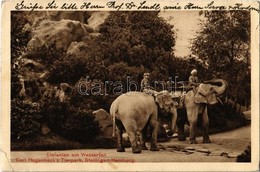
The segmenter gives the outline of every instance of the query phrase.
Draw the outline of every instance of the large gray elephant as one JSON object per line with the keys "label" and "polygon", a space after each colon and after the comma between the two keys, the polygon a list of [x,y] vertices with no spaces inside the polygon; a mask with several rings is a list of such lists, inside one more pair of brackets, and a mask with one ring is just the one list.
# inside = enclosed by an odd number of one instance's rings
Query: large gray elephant
{"label": "large gray elephant", "polygon": [[[149,94],[141,92],[130,92],[120,95],[112,104],[110,109],[110,113],[113,119],[113,125],[114,127],[113,132],[116,128],[116,132],[118,145],[117,152],[124,152],[125,150],[122,144],[122,134],[124,129],[127,133],[131,143],[133,153],[140,153],[142,149],[147,149],[145,145],[145,135],[147,131],[147,127],[149,126],[151,130],[151,151],[158,151],[157,145],[158,123],[157,116],[158,118],[158,108],[164,109],[164,110],[173,114],[172,128],[175,128],[176,118],[177,120],[177,114],[175,106],[170,94],[166,91],[156,92],[154,90],[153,94]],[[138,145],[138,135],[140,138],[141,145]]]}
{"label": "large gray elephant", "polygon": [[[195,144],[197,143],[196,139],[197,123],[199,114],[200,115],[202,115],[202,119],[203,139],[203,143],[209,143],[211,142],[209,136],[209,120],[208,116],[207,105],[212,105],[217,103],[221,100],[217,97],[224,93],[226,89],[227,85],[226,81],[222,79],[215,79],[203,83],[198,86],[197,91],[191,90],[186,93],[184,100],[184,104],[186,109],[187,115],[187,119],[190,125],[190,133],[189,140],[191,144]],[[180,120],[178,116],[177,126],[178,128],[178,138],[181,142],[182,141],[186,140],[186,137],[184,133],[184,126],[185,120],[181,119]],[[179,117],[182,118],[184,117]]]}

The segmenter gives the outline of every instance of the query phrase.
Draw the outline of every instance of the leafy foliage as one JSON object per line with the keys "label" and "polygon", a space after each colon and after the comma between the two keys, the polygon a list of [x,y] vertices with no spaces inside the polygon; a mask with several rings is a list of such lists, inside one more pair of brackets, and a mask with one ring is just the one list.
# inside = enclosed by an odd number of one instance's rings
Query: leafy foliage
{"label": "leafy foliage", "polygon": [[27,102],[18,100],[19,99],[15,99],[11,101],[11,136],[12,140],[16,140],[24,137],[28,137],[34,135],[39,132],[40,128],[41,125],[39,121],[40,121],[42,117],[40,104],[36,103]]}
{"label": "leafy foliage", "polygon": [[19,12],[15,11],[17,12],[12,12],[11,19],[11,56],[12,60],[13,60],[19,56],[25,49],[25,48],[31,37],[31,35],[30,31],[24,29],[25,24],[29,22],[28,21],[24,16],[22,12]]}
{"label": "leafy foliage", "polygon": [[198,76],[199,78],[203,78],[205,73],[204,74],[205,68],[205,64],[200,61],[199,61],[193,57],[185,58],[178,57],[174,58],[173,70],[174,76],[176,76],[179,78],[176,78],[177,82],[180,81],[188,81],[188,79],[190,75],[191,70],[196,69],[199,71]]}
{"label": "leafy foliage", "polygon": [[65,82],[70,83],[74,83],[80,79],[80,77],[85,75],[86,73],[86,63],[87,63],[86,59],[82,58],[78,58],[77,56],[73,57],[69,56],[65,56],[59,60],[56,60],[51,67],[49,76],[48,81],[52,83],[60,83]]}
{"label": "leafy foliage", "polygon": [[98,123],[94,121],[94,117],[92,114],[92,110],[90,109],[86,110],[79,108],[70,108],[68,112],[69,113],[71,114],[67,119],[63,126],[62,127],[62,135],[70,139],[86,143],[87,142],[91,142],[99,133],[99,125]]}
{"label": "leafy foliage", "polygon": [[24,26],[28,21],[24,16],[22,12],[12,12],[11,19],[11,91],[11,139],[14,140],[34,135],[39,132],[40,128],[40,120],[42,116],[41,112],[41,108],[40,104],[23,101],[18,99],[18,94],[22,87],[19,80],[20,80],[21,71],[19,69],[17,64],[19,56],[26,50],[26,46],[31,37],[30,31],[24,30]]}
{"label": "leafy foliage", "polygon": [[62,48],[57,48],[55,41],[54,43],[49,46],[45,45],[41,47],[39,47],[35,49],[28,50],[26,55],[27,57],[27,58],[35,60],[40,62],[44,65],[46,66],[47,70],[50,70],[51,68],[54,64],[54,62],[58,61],[66,57],[66,50],[65,50]]}
{"label": "leafy foliage", "polygon": [[246,11],[214,11],[206,13],[206,21],[203,23],[201,32],[199,32],[197,36],[193,41],[192,52],[196,55],[203,60],[207,61],[211,67],[218,71],[221,69],[227,70],[229,67],[233,67],[235,61],[240,60],[247,62],[249,58],[249,52],[250,44],[249,46],[250,36],[250,13]]}
{"label": "leafy foliage", "polygon": [[[107,75],[109,79],[121,77],[121,79],[126,80],[125,75],[137,76],[139,81],[142,79],[141,77],[144,71],[149,71],[152,73],[152,77],[158,79],[166,79],[171,74],[173,61],[172,47],[175,45],[175,39],[173,30],[171,25],[167,24],[163,19],[158,17],[158,12],[117,12],[111,14],[106,21],[100,28],[102,34],[98,40],[101,43],[103,52],[103,59],[108,67],[108,71],[112,71]],[[119,64],[115,64],[120,62],[123,67],[121,68],[122,72],[116,73],[113,72]],[[138,71],[137,73],[133,73],[133,70]]]}
{"label": "leafy foliage", "polygon": [[84,110],[86,109],[78,107],[68,102],[63,103],[53,99],[52,101],[48,101],[44,103],[44,114],[43,121],[47,123],[50,128],[56,133],[70,140],[78,141],[83,142],[89,142],[95,138],[99,133],[99,128],[98,124],[94,121],[94,117],[92,114],[92,110],[90,109]]}
{"label": "leafy foliage", "polygon": [[18,68],[17,63],[19,56],[26,50],[26,46],[29,41],[31,37],[31,33],[28,31],[24,30],[24,26],[28,21],[24,16],[22,12],[12,12],[11,19],[11,70],[11,88],[12,90],[11,95],[11,99],[16,98],[17,98],[19,92],[21,88],[21,86],[19,82],[19,76],[20,72]]}
{"label": "leafy foliage", "polygon": [[231,95],[239,99],[241,104],[244,99],[250,100],[250,13],[247,11],[207,11],[205,14],[205,21],[201,23],[201,31],[198,32],[196,38],[193,39],[191,49],[192,53],[200,59],[207,62],[209,67],[207,68],[203,79],[220,78],[226,79],[228,82],[230,87],[229,91]]}

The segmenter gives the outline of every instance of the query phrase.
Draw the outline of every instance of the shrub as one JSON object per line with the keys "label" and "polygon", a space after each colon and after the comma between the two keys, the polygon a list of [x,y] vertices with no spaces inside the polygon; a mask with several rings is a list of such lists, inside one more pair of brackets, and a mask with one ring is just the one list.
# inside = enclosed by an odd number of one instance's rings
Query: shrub
{"label": "shrub", "polygon": [[24,12],[12,11],[11,16],[11,56],[12,60],[20,56],[22,53],[26,48],[27,44],[31,38],[31,32],[27,30],[24,29],[25,24],[29,23],[28,22],[28,21],[23,13]]}
{"label": "shrub", "polygon": [[55,41],[54,43],[48,46],[46,45],[34,49],[28,50],[27,54],[27,58],[35,60],[40,62],[45,65],[46,69],[51,69],[51,68],[54,64],[54,62],[60,60],[66,56],[66,50],[62,48],[57,48],[56,43]]}
{"label": "shrub", "polygon": [[60,82],[74,83],[80,79],[80,77],[85,75],[86,73],[86,59],[82,58],[80,58],[77,56],[72,57],[72,56],[65,55],[64,57],[59,59],[60,60],[56,60],[50,68],[50,74],[48,80],[53,83],[62,83]]}
{"label": "shrub", "polygon": [[41,108],[39,103],[34,103],[23,101],[16,99],[15,99],[11,101],[11,139],[13,140],[17,140],[21,138],[31,136],[39,132],[41,127],[40,120],[42,119]]}
{"label": "shrub", "polygon": [[92,114],[92,110],[89,108],[82,109],[85,108],[76,107],[72,104],[70,102],[66,102],[62,103],[58,101],[54,100],[53,101],[49,101],[44,103],[44,120],[52,130],[54,132],[66,138],[67,139],[81,142],[86,143],[86,142],[90,142],[98,135],[100,130],[99,129],[98,125],[99,124],[94,121],[94,117]]}
{"label": "shrub", "polygon": [[67,117],[68,113],[67,114],[68,109],[68,105],[66,103],[62,103],[57,100],[51,99],[51,101],[47,101],[43,103],[43,110],[44,114],[43,118],[43,122],[47,123],[50,128],[55,132],[58,134],[60,131]]}
{"label": "shrub", "polygon": [[12,11],[11,16],[11,99],[17,98],[20,90],[21,89],[21,85],[19,82],[19,76],[20,72],[18,69],[17,61],[18,63],[18,57],[27,49],[26,46],[27,44],[31,38],[31,34],[30,31],[26,30],[23,29],[25,24],[29,22],[28,21],[25,17],[22,12],[15,11]]}
{"label": "shrub", "polygon": [[70,113],[63,126],[62,127],[61,134],[65,137],[70,139],[71,140],[79,141],[84,143],[89,142],[90,142],[98,135],[100,130],[99,129],[98,123],[94,121],[94,117],[91,110],[85,110],[78,108],[70,108],[68,112]]}
{"label": "shrub", "polygon": [[248,145],[246,149],[245,149],[243,153],[240,154],[237,158],[237,162],[251,162],[251,145]]}

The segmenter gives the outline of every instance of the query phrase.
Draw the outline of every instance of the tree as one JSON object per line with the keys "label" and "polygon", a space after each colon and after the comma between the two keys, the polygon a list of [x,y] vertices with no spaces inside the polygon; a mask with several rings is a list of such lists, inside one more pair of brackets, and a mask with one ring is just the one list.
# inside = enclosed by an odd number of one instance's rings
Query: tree
{"label": "tree", "polygon": [[19,81],[19,76],[20,72],[18,68],[18,59],[21,54],[25,51],[27,43],[28,43],[31,37],[31,33],[30,32],[23,29],[25,24],[29,21],[24,17],[24,16],[22,12],[14,12],[13,10],[11,17],[11,87],[12,91],[11,94],[11,99],[16,98],[17,98],[20,90],[22,86],[21,85]]}
{"label": "tree", "polygon": [[[106,21],[101,27],[101,36],[99,37],[100,45],[102,46],[104,62],[110,71],[116,69],[114,64],[120,62],[122,63],[125,69],[124,74],[129,75],[133,74],[133,66],[138,71],[137,78],[140,82],[143,72],[146,71],[151,72],[152,77],[155,79],[167,79],[172,73],[172,69],[174,54],[173,56],[172,49],[175,44],[175,39],[173,30],[171,25],[167,24],[162,18],[158,17],[158,12],[118,12],[110,14]],[[109,72],[107,78],[112,81],[115,77],[113,72]],[[127,79],[122,77],[121,79]]]}
{"label": "tree", "polygon": [[[197,33],[196,37],[192,40],[192,44],[191,48],[192,54],[205,61],[209,64],[209,68],[208,68],[204,79],[211,79],[214,77],[221,77],[227,80],[231,89],[229,90],[231,95],[235,95],[235,98],[240,91],[246,94],[240,94],[239,97],[243,100],[245,96],[248,100],[250,97],[250,85],[247,84],[250,83],[250,16],[250,12],[246,11],[205,11],[205,20],[201,24],[201,30]],[[242,91],[241,85],[246,91]],[[241,82],[244,81],[245,83]]]}

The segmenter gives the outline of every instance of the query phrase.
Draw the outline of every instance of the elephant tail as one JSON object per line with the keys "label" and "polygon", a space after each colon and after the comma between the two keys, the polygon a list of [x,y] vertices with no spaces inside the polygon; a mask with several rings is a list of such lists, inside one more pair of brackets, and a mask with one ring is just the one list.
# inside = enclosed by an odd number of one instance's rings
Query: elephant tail
{"label": "elephant tail", "polygon": [[112,136],[114,139],[115,136],[116,128],[115,124],[116,126],[115,121],[115,114],[113,114],[112,116],[113,120],[112,118],[113,122],[113,131]]}
{"label": "elephant tail", "polygon": [[114,106],[111,107],[111,112],[110,113],[112,118],[113,128],[112,136],[114,139],[115,136],[116,128],[115,119],[116,121],[115,117],[116,119],[116,114],[118,111],[118,109]]}

